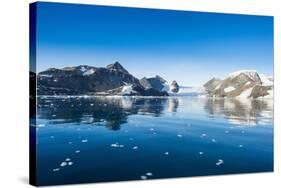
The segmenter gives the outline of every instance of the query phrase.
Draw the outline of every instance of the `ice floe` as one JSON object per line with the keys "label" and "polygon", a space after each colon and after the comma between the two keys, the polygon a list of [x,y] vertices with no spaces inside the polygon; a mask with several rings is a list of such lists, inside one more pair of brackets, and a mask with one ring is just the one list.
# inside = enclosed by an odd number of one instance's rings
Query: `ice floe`
{"label": "ice floe", "polygon": [[163,154],[168,155],[169,155],[169,152],[166,152]]}
{"label": "ice floe", "polygon": [[151,172],[147,172],[146,175],[148,176],[152,176],[153,174]]}
{"label": "ice floe", "polygon": [[147,178],[148,177],[143,175],[139,177],[143,180],[146,180]]}
{"label": "ice floe", "polygon": [[207,136],[207,134],[203,133],[203,135],[202,133],[200,137],[202,138]]}
{"label": "ice floe", "polygon": [[76,150],[75,153],[80,153],[80,150]]}
{"label": "ice floe", "polygon": [[225,162],[221,159],[218,159],[218,161],[216,163],[217,166],[219,166],[223,164]]}
{"label": "ice floe", "polygon": [[44,127],[45,127],[45,124],[38,124],[37,127],[41,127],[39,128]]}
{"label": "ice floe", "polygon": [[184,136],[180,134],[178,134],[178,135],[176,136],[180,138]]}
{"label": "ice floe", "polygon": [[54,168],[53,171],[56,172],[60,170],[60,168]]}
{"label": "ice floe", "polygon": [[215,143],[217,142],[216,139],[212,139],[211,141]]}
{"label": "ice floe", "polygon": [[67,162],[63,161],[60,165],[62,167],[67,166]]}
{"label": "ice floe", "polygon": [[117,147],[121,148],[125,146],[121,144],[120,144],[117,142],[113,144],[111,144],[111,147],[119,148]]}
{"label": "ice floe", "polygon": [[134,146],[133,149],[136,150],[138,149],[138,146]]}
{"label": "ice floe", "polygon": [[203,155],[204,153],[203,152],[199,152],[199,155]]}
{"label": "ice floe", "polygon": [[82,143],[85,143],[89,141],[86,139],[81,140]]}

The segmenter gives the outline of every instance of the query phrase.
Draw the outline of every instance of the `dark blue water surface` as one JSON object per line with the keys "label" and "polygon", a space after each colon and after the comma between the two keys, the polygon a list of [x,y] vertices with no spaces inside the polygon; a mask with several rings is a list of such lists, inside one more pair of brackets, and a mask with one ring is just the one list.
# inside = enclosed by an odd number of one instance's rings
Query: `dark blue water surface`
{"label": "dark blue water surface", "polygon": [[39,185],[99,182],[181,177],[238,173],[263,172],[273,171],[273,113],[272,100],[259,100],[215,99],[192,97],[177,97],[155,98],[131,97],[39,97],[36,128],[37,138],[37,176]]}

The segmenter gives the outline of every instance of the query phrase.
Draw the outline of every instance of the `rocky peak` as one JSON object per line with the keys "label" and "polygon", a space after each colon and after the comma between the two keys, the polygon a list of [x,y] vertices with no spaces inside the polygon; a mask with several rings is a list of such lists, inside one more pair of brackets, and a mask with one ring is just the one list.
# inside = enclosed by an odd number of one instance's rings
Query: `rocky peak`
{"label": "rocky peak", "polygon": [[239,70],[241,71],[237,71],[230,74],[223,80],[225,80],[230,79],[228,80],[239,79],[248,79],[246,80],[254,82],[258,83],[261,83],[261,80],[259,74],[258,75],[257,71],[253,70]]}
{"label": "rocky peak", "polygon": [[148,89],[152,88],[158,91],[162,91],[165,86],[166,80],[165,80],[161,77],[157,75],[157,76],[149,78],[147,78],[145,77],[140,80],[140,84],[146,89]]}
{"label": "rocky peak", "polygon": [[221,80],[216,78],[212,78],[212,79],[208,81],[208,82],[203,85],[205,87],[206,91],[211,91],[215,89],[222,81]]}
{"label": "rocky peak", "polygon": [[177,93],[179,91],[179,87],[178,83],[174,80],[174,82],[173,80],[170,86],[170,90],[175,93]]}
{"label": "rocky peak", "polygon": [[156,74],[155,79],[160,81],[161,83],[165,83],[167,81],[161,77],[162,76],[157,75]]}
{"label": "rocky peak", "polygon": [[107,65],[106,67],[107,69],[115,71],[124,73],[129,74],[129,73],[117,60],[115,63]]}

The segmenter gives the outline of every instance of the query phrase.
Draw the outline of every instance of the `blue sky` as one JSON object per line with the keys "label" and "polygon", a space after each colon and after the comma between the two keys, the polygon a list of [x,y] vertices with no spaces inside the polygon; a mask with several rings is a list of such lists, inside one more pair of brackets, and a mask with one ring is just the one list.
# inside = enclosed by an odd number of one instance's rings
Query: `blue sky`
{"label": "blue sky", "polygon": [[181,85],[200,86],[213,77],[222,78],[231,72],[243,69],[253,69],[268,75],[273,75],[273,17],[265,16],[253,16],[229,14],[221,14],[196,12],[130,8],[69,4],[47,3],[38,3],[37,16],[37,71],[41,71],[51,67],[75,66],[84,64],[99,67],[118,61],[132,74],[139,78],[159,75],[168,81],[176,80]]}

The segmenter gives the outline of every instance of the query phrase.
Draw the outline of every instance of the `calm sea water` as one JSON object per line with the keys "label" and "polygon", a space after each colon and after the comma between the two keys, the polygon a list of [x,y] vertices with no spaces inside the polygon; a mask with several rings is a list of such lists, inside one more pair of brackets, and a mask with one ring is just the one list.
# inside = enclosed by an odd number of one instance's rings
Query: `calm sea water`
{"label": "calm sea water", "polygon": [[36,128],[37,138],[37,176],[39,185],[99,182],[181,177],[240,173],[263,172],[273,171],[273,100],[254,100],[214,99],[190,97],[143,98],[121,97],[39,97]]}

